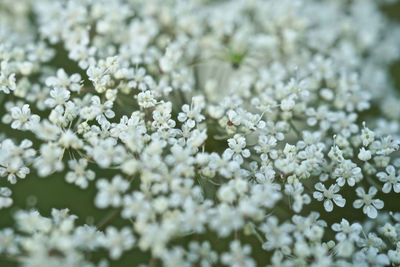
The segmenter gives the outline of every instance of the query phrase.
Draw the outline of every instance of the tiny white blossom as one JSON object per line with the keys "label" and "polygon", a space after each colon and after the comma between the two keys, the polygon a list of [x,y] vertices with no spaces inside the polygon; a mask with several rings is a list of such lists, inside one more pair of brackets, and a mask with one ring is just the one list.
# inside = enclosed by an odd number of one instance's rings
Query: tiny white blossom
{"label": "tiny white blossom", "polygon": [[11,206],[13,203],[13,201],[10,196],[11,196],[12,193],[10,189],[6,187],[0,187],[0,209],[6,208]]}
{"label": "tiny white blossom", "polygon": [[365,122],[364,124],[364,128],[362,130],[361,138],[364,146],[367,146],[373,142],[375,137],[375,133],[369,129],[370,128],[365,127]]}
{"label": "tiny white blossom", "polygon": [[65,178],[67,182],[76,184],[77,185],[81,188],[83,189],[88,187],[88,181],[92,181],[95,177],[95,173],[91,170],[86,170],[88,163],[86,159],[81,158],[79,161],[75,160],[71,160],[68,162],[69,168],[71,168],[73,171],[67,173]]}
{"label": "tiny white blossom", "polygon": [[125,192],[129,187],[129,182],[125,180],[120,176],[115,176],[110,183],[105,179],[101,179],[97,181],[96,185],[99,191],[95,198],[95,203],[97,207],[102,208],[106,208],[109,206],[115,207],[119,207],[122,203],[122,198],[121,194]]}
{"label": "tiny white blossom", "polygon": [[56,87],[50,91],[50,94],[51,98],[46,99],[45,104],[50,107],[52,108],[56,106],[59,106],[65,104],[70,97],[70,91],[66,90],[68,89],[57,87]]}
{"label": "tiny white blossom", "polygon": [[119,232],[115,227],[110,226],[106,228],[104,237],[99,241],[103,246],[109,250],[110,258],[115,260],[120,258],[123,252],[132,248],[135,242],[135,238],[131,230],[127,227],[122,228]]}
{"label": "tiny white blossom", "polygon": [[250,153],[249,149],[246,149],[246,139],[237,133],[233,138],[228,139],[228,143],[229,147],[226,151],[229,155],[233,155],[233,159],[238,162],[241,163],[243,162],[243,157],[246,158],[250,157]]}
{"label": "tiny white blossom", "polygon": [[346,182],[350,186],[354,186],[356,182],[358,182],[362,177],[361,168],[357,167],[357,165],[349,160],[345,160],[334,170],[333,175],[333,177],[336,178],[337,183],[340,187],[344,186]]}
{"label": "tiny white blossom", "polygon": [[399,193],[400,191],[400,175],[396,175],[396,171],[394,167],[392,165],[388,165],[386,168],[386,172],[381,172],[377,173],[377,177],[378,177],[380,181],[385,183],[383,186],[382,190],[384,193],[388,193],[392,190],[392,186],[394,192]]}
{"label": "tiny white blossom", "polygon": [[332,225],[332,229],[337,232],[338,232],[335,236],[338,241],[342,241],[348,239],[353,241],[357,241],[362,230],[362,226],[358,223],[356,223],[350,224],[347,220],[343,218],[339,225],[339,223],[335,223]]}
{"label": "tiny white blossom", "polygon": [[200,107],[197,105],[193,104],[190,106],[186,104],[185,103],[182,107],[182,111],[184,111],[178,114],[178,120],[181,122],[185,122],[186,120],[188,125],[191,129],[192,128],[196,125],[195,124],[200,122],[204,120],[205,118],[201,113],[201,107]]}
{"label": "tiny white blossom", "polygon": [[[6,74],[1,71],[0,74],[0,90],[4,92],[5,94],[9,94],[11,92],[9,91],[14,91],[16,88],[16,84],[15,73],[12,73],[7,76]],[[1,64],[1,69],[3,69],[4,64],[4,60]]]}
{"label": "tiny white blossom", "polygon": [[358,209],[362,207],[363,207],[363,213],[367,215],[371,218],[376,218],[378,213],[377,210],[382,209],[384,205],[384,201],[377,199],[373,199],[377,192],[377,189],[374,187],[370,187],[368,191],[368,193],[366,193],[364,189],[360,187],[359,186],[356,190],[357,195],[360,199],[355,200],[353,203],[353,207]]}
{"label": "tiny white blossom", "polygon": [[20,108],[16,106],[11,109],[11,116],[13,120],[12,125],[11,123],[11,128],[15,129],[24,130],[31,130],[35,125],[37,123],[40,121],[40,117],[38,115],[32,114],[28,104],[25,104]]}
{"label": "tiny white blossom", "polygon": [[251,247],[248,245],[241,246],[240,242],[235,240],[230,243],[230,252],[226,252],[221,255],[221,262],[225,265],[231,266],[233,267],[246,266],[250,267],[255,266],[255,261],[248,256],[251,252]]}
{"label": "tiny white blossom", "polygon": [[388,256],[391,262],[395,264],[400,264],[400,244],[398,241],[396,248],[396,250],[389,250],[388,252]]}
{"label": "tiny white blossom", "polygon": [[139,106],[146,108],[154,107],[157,102],[155,98],[154,99],[154,95],[153,91],[149,90],[142,92],[139,93],[137,97]]}
{"label": "tiny white blossom", "polygon": [[333,209],[333,201],[337,206],[341,207],[344,207],[346,200],[339,194],[336,193],[340,191],[340,187],[336,184],[331,185],[328,190],[323,184],[319,182],[315,185],[315,189],[319,190],[313,193],[313,197],[319,201],[323,201],[324,199],[324,207],[327,212],[331,212]]}
{"label": "tiny white blossom", "polygon": [[79,84],[81,80],[81,78],[80,74],[75,73],[70,76],[68,76],[64,69],[58,69],[56,75],[57,76],[51,76],[46,79],[46,85],[50,87],[56,87],[68,89],[74,92],[79,92],[81,88],[81,85]]}
{"label": "tiny white blossom", "polygon": [[396,239],[397,235],[396,229],[393,225],[389,223],[385,223],[385,225],[384,226],[380,228],[380,230],[385,237],[393,239]]}
{"label": "tiny white blossom", "polygon": [[359,149],[361,150],[360,151],[358,155],[358,158],[363,161],[367,161],[371,159],[372,155],[371,157],[371,151],[367,150],[363,147]]}

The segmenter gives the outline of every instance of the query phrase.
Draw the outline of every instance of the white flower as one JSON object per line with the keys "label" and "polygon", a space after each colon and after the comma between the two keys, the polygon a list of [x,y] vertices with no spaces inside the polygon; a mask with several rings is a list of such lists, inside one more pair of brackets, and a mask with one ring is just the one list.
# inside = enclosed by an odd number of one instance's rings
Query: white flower
{"label": "white flower", "polygon": [[226,149],[226,153],[228,153],[231,157],[233,154],[233,159],[239,163],[241,164],[243,161],[243,157],[246,158],[250,157],[250,153],[249,149],[246,149],[246,139],[237,133],[233,138],[228,139],[228,143],[229,147],[230,148]]}
{"label": "white flower", "polygon": [[297,213],[301,211],[304,204],[308,204],[312,201],[311,200],[310,196],[307,194],[303,194],[304,188],[302,184],[297,179],[293,185],[289,184],[285,185],[285,193],[291,195],[293,199],[294,203],[293,204],[293,210]]}
{"label": "white flower", "polygon": [[109,254],[111,259],[115,260],[120,258],[123,252],[132,248],[135,242],[135,238],[131,230],[127,227],[122,228],[119,232],[115,227],[110,226],[106,228],[105,234],[103,238],[101,238],[100,242],[103,246],[109,250]]}
{"label": "white flower", "polygon": [[122,145],[117,144],[117,141],[113,138],[107,138],[105,139],[95,139],[93,146],[88,146],[84,147],[88,154],[95,160],[97,164],[103,168],[106,168],[113,164],[121,164],[123,161],[126,154],[126,151]]}
{"label": "white flower", "polygon": [[40,117],[38,115],[32,114],[28,104],[26,104],[21,107],[16,106],[11,109],[11,116],[13,120],[12,125],[11,123],[11,128],[15,129],[24,130],[30,130],[40,121]]}
{"label": "white flower", "polygon": [[46,99],[45,102],[46,105],[52,108],[56,106],[60,106],[63,105],[69,100],[70,96],[70,91],[66,90],[68,89],[57,87],[56,87],[50,91],[50,94],[51,98]]}
{"label": "white flower", "polygon": [[400,244],[398,241],[396,248],[396,250],[389,250],[388,252],[388,256],[391,262],[395,264],[400,264]]}
{"label": "white flower", "polygon": [[90,100],[91,100],[91,105],[85,107],[81,109],[81,113],[80,114],[84,119],[91,120],[95,118],[100,124],[103,124],[107,122],[107,118],[112,119],[110,118],[114,118],[115,114],[115,113],[112,109],[113,105],[113,101],[105,101],[102,105],[101,100],[98,96],[92,96]]}
{"label": "white flower", "polygon": [[10,189],[6,187],[0,187],[0,209],[7,208],[5,207],[10,207],[12,205],[13,201],[10,197],[12,193]]}
{"label": "white flower", "polygon": [[265,235],[266,241],[263,245],[263,248],[267,250],[272,250],[276,248],[286,249],[293,244],[293,238],[291,237],[291,233],[294,229],[293,225],[289,223],[285,223],[279,224],[278,219],[274,216],[272,216],[267,219],[265,223],[261,224],[260,229]]}
{"label": "white flower", "polygon": [[46,79],[46,85],[50,87],[56,87],[61,88],[68,89],[74,92],[79,92],[81,88],[80,84],[81,78],[80,74],[74,73],[76,74],[72,74],[69,78],[68,76],[64,69],[58,69],[57,72],[56,76],[51,76]]}
{"label": "white flower", "polygon": [[230,252],[224,252],[221,256],[221,262],[225,265],[231,266],[234,267],[240,267],[245,266],[249,267],[256,266],[255,261],[251,258],[250,257],[251,249],[250,245],[246,245],[242,246],[241,245],[239,241],[235,240],[230,243]]}
{"label": "white flower", "polygon": [[192,128],[196,125],[195,124],[200,122],[204,120],[205,118],[201,113],[201,107],[200,107],[197,105],[193,104],[190,106],[186,104],[185,103],[182,107],[182,111],[184,111],[178,114],[178,120],[181,122],[185,122],[186,120],[188,125],[191,129]]}
{"label": "white flower", "polygon": [[371,151],[367,150],[366,151],[364,147],[360,148],[360,151],[358,155],[358,158],[363,161],[367,161],[371,159]]}
{"label": "white flower", "polygon": [[40,150],[40,157],[36,158],[34,162],[34,166],[37,170],[39,175],[43,177],[48,175],[56,171],[60,171],[63,169],[64,165],[62,161],[61,161],[63,156],[64,150],[54,143],[47,143],[49,144],[45,144],[41,145]]}
{"label": "white flower", "polygon": [[274,136],[270,136],[260,135],[258,138],[258,145],[254,147],[255,151],[259,153],[267,154],[268,153],[277,145],[277,141],[275,137]]}
{"label": "white flower", "polygon": [[212,209],[208,212],[210,216],[209,224],[210,228],[214,230],[219,236],[224,237],[228,236],[232,231],[240,229],[243,225],[243,220],[241,216],[237,216],[238,212],[236,208],[229,205],[225,203],[220,203],[216,208]]}
{"label": "white flower", "polygon": [[228,152],[225,151],[221,156],[216,153],[211,153],[210,158],[210,162],[209,166],[211,169],[216,171],[221,175],[226,178],[231,178],[233,174],[234,173],[240,169],[240,164],[236,161],[231,160],[232,155]]}
{"label": "white flower", "polygon": [[357,125],[355,123],[357,119],[358,115],[359,114],[353,113],[348,114],[344,112],[338,112],[336,115],[336,120],[334,124],[333,123],[333,128],[335,131],[340,133],[343,137],[348,138],[352,133],[356,133],[359,129]]}
{"label": "white flower", "polygon": [[[4,92],[5,94],[9,94],[11,89],[11,91],[14,91],[16,88],[16,84],[15,73],[12,73],[7,76],[5,73],[1,72],[0,73],[0,90]],[[2,64],[2,68],[4,60],[1,64]]]}
{"label": "white flower", "polygon": [[155,106],[157,102],[157,101],[154,97],[154,92],[150,90],[146,90],[148,91],[140,92],[137,97],[139,106],[143,107],[144,108],[150,108]]}
{"label": "white flower", "polygon": [[[320,1],[282,0],[278,1],[244,0],[229,1],[93,0],[0,0],[0,108],[1,112],[0,153],[0,208],[6,216],[13,200],[26,209],[15,211],[14,224],[3,215],[0,225],[0,255],[20,266],[105,266],[114,264],[133,265],[123,253],[133,255],[140,249],[142,265],[189,266],[308,266],[379,267],[400,265],[400,213],[396,209],[396,192],[400,194],[400,159],[396,159],[400,146],[400,105],[388,67],[400,59],[400,28],[397,21],[388,19],[381,8],[394,0]],[[29,208],[51,209],[57,199],[42,198],[42,194],[57,193],[59,188],[48,179],[39,181],[34,176],[53,178],[76,185],[85,190],[79,190],[59,201],[72,208],[84,193],[91,201],[78,204],[111,210],[100,219],[95,211],[87,210],[87,225],[76,226],[77,217],[64,210],[53,209],[49,218]],[[379,182],[386,199],[385,212],[377,213],[384,205],[376,196],[379,187]],[[335,206],[344,207],[349,200],[353,203],[343,212],[331,213]],[[355,184],[374,185],[367,193]],[[92,186],[96,174],[103,174]],[[295,213],[308,213],[307,218]],[[36,181],[43,190],[36,190]]]}
{"label": "white flower", "polygon": [[111,182],[110,182],[105,179],[101,179],[97,181],[96,185],[98,189],[98,192],[95,198],[95,205],[100,208],[106,208],[110,206],[115,207],[119,207],[122,203],[122,198],[121,194],[127,191],[130,185],[128,181],[124,180],[121,176],[118,175],[113,178]]}
{"label": "white flower", "polygon": [[227,115],[229,120],[229,124],[230,122],[231,124],[236,126],[240,125],[242,118],[236,111],[232,110],[228,110]]}
{"label": "white flower", "polygon": [[187,142],[189,146],[190,145],[194,147],[199,147],[205,144],[206,141],[208,136],[207,135],[206,130],[201,131],[197,129],[193,130],[190,135]]}
{"label": "white flower", "polygon": [[362,130],[361,138],[364,146],[367,146],[373,142],[375,137],[375,133],[369,129],[370,128],[365,127],[365,122],[364,125],[363,123],[364,127]]}
{"label": "white flower", "polygon": [[38,211],[34,210],[29,211],[25,211],[19,210],[21,211],[16,212],[15,217],[17,221],[18,227],[19,230],[25,233],[29,233],[42,232],[46,233],[50,231],[52,225],[51,220],[40,215]]}
{"label": "white flower", "polygon": [[354,263],[356,263],[358,267],[359,266],[371,266],[380,267],[387,266],[390,264],[388,256],[384,254],[379,254],[378,255],[379,251],[377,248],[373,247],[368,247],[370,248],[357,252],[354,256]]}
{"label": "white flower", "polygon": [[231,203],[236,199],[236,195],[233,188],[228,185],[223,185],[218,191],[218,198],[222,201],[226,202]]}
{"label": "white flower", "polygon": [[342,207],[344,207],[346,200],[339,194],[335,194],[340,191],[340,187],[336,184],[331,185],[328,190],[321,182],[320,184],[320,182],[315,185],[315,189],[319,190],[313,193],[313,197],[319,201],[323,201],[324,199],[324,207],[327,212],[331,212],[333,209],[333,201],[337,206]]}
{"label": "white flower", "polygon": [[14,185],[17,181],[17,177],[24,179],[26,175],[30,173],[30,169],[26,166],[31,163],[35,155],[35,150],[31,148],[32,142],[26,139],[24,139],[18,147],[10,139],[6,139],[1,143],[0,152],[0,176],[7,176],[8,181]]}
{"label": "white flower", "polygon": [[337,232],[338,232],[335,236],[338,241],[343,241],[347,239],[347,240],[356,241],[359,239],[359,234],[360,234],[362,230],[362,226],[358,223],[354,223],[350,225],[350,224],[347,220],[343,218],[340,224],[336,223],[332,224],[332,229]]}
{"label": "white flower", "polygon": [[106,89],[106,87],[109,82],[111,78],[109,74],[107,74],[108,71],[103,67],[99,67],[92,65],[86,71],[90,81],[92,81],[96,91],[99,93],[103,93]]}
{"label": "white flower", "polygon": [[336,146],[331,147],[331,149],[328,154],[329,157],[333,160],[338,162],[342,162],[344,158],[343,159],[343,154],[339,147],[335,145]]}
{"label": "white flower", "polygon": [[373,199],[377,192],[377,189],[374,187],[370,187],[368,191],[368,193],[366,193],[364,189],[360,187],[359,186],[356,190],[357,195],[360,199],[355,200],[353,203],[353,207],[358,209],[362,207],[363,207],[363,213],[367,215],[371,218],[376,218],[378,213],[376,209],[382,209],[384,205],[384,201],[377,199]]}
{"label": "white flower", "polygon": [[139,68],[134,71],[133,80],[131,80],[128,84],[130,87],[138,89],[141,91],[144,91],[148,89],[148,88],[152,88],[154,86],[154,82],[151,76],[147,75],[146,76],[146,71],[143,67]]}
{"label": "white flower", "polygon": [[296,97],[295,95],[292,95],[282,100],[281,104],[280,108],[281,106],[282,111],[289,111],[293,109],[296,103],[294,100],[295,96]]}
{"label": "white flower", "polygon": [[83,141],[78,138],[77,135],[70,130],[66,130],[68,131],[62,133],[59,140],[59,144],[64,148],[66,148],[81,149],[83,146]]}
{"label": "white flower", "polygon": [[339,257],[343,257],[346,258],[351,256],[352,255],[353,255],[355,248],[354,243],[350,240],[341,240],[343,241],[339,241],[335,248],[336,250],[336,252]]}
{"label": "white flower", "polygon": [[386,174],[385,172],[381,172],[377,173],[377,177],[378,177],[380,181],[385,183],[383,186],[382,191],[385,193],[389,193],[391,192],[393,186],[393,191],[399,194],[400,190],[400,175],[396,176],[396,172],[395,168],[391,165],[386,166]]}
{"label": "white flower", "polygon": [[17,240],[17,236],[11,228],[3,228],[0,232],[0,253],[5,254],[14,255],[19,254],[20,250],[16,241]]}
{"label": "white flower", "polygon": [[88,163],[86,159],[82,158],[78,160],[80,161],[75,160],[71,160],[68,162],[69,168],[70,168],[74,171],[67,173],[65,178],[67,182],[76,184],[77,185],[81,188],[83,189],[88,187],[88,181],[93,180],[95,177],[95,173],[91,170],[86,170]]}
{"label": "white flower", "polygon": [[307,119],[307,123],[309,126],[313,126],[317,125],[318,122],[320,124],[318,125],[321,130],[325,131],[330,128],[332,123],[336,118],[334,117],[334,113],[330,111],[326,105],[320,105],[316,110],[312,107],[307,109],[306,111]]}
{"label": "white flower", "polygon": [[385,237],[393,239],[396,239],[397,235],[396,229],[393,225],[389,223],[385,223],[385,225],[384,226],[380,228],[380,230]]}
{"label": "white flower", "polygon": [[189,243],[189,251],[188,258],[191,262],[195,262],[200,261],[200,266],[205,267],[207,266],[210,267],[217,262],[218,258],[218,256],[217,252],[213,251],[210,242],[206,241],[200,243],[196,241],[193,241]]}
{"label": "white flower", "polygon": [[356,182],[358,182],[362,177],[361,168],[357,167],[357,165],[349,160],[345,160],[340,163],[340,164],[334,171],[332,175],[333,175],[333,177],[337,179],[337,184],[341,187],[345,185],[346,181],[349,186],[354,186]]}

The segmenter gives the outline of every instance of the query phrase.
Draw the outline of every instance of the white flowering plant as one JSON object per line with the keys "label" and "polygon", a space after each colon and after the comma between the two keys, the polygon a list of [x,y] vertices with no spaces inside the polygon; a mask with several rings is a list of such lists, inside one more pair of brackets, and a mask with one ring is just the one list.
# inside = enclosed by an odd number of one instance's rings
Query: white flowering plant
{"label": "white flowering plant", "polygon": [[200,0],[1,0],[0,9],[0,265],[33,267],[86,266],[246,266],[327,266],[400,266],[400,153],[400,98],[390,69],[400,59],[400,25],[383,11],[393,9],[396,1],[382,0],[226,0],[222,1]]}

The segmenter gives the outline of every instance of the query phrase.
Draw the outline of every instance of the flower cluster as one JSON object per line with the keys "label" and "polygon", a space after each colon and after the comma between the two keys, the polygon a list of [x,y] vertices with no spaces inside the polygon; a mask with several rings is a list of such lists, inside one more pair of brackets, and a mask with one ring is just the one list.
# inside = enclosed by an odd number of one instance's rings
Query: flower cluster
{"label": "flower cluster", "polygon": [[[12,205],[14,223],[0,229],[0,259],[15,261],[24,266],[110,266],[117,260],[126,260],[125,265],[132,265],[127,255],[134,255],[143,266],[313,266],[398,266],[400,262],[400,214],[392,203],[399,199],[400,187],[400,120],[399,96],[391,80],[389,66],[400,57],[400,27],[379,10],[390,1],[360,0],[340,1],[294,0],[231,0],[227,1],[187,0],[68,0],[3,0],[0,4],[0,109],[1,118],[0,155],[0,209],[6,213]],[[36,180],[36,176],[46,179],[63,177],[68,187],[78,187],[77,193],[94,192],[92,201],[97,211],[111,210],[100,222],[87,219],[87,224],[78,223],[74,205],[59,209],[53,208],[49,216],[39,207],[21,207],[16,200],[22,197],[17,186],[25,180]]]}

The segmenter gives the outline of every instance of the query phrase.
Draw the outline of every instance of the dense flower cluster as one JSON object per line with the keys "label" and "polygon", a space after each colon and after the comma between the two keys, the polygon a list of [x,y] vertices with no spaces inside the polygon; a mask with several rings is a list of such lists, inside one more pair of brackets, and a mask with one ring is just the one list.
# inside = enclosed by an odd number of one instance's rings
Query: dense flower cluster
{"label": "dense flower cluster", "polygon": [[[233,0],[227,1],[187,0],[1,0],[0,5],[0,103],[2,126],[0,141],[0,209],[8,209],[19,194],[14,185],[37,176],[49,179],[56,173],[62,174],[66,182],[81,189],[94,188],[97,192],[92,202],[99,209],[114,209],[113,213],[101,224],[77,225],[73,206],[52,210],[50,217],[42,216],[38,210],[20,209],[14,213],[15,224],[0,229],[0,257],[27,266],[107,266],[127,254],[141,254],[143,265],[186,266],[383,266],[400,264],[400,213],[396,211],[400,190],[399,123],[400,111],[398,98],[387,67],[400,57],[400,28],[380,11],[380,5],[389,1],[359,0],[342,1],[332,0]],[[125,224],[112,224],[116,216]]]}

